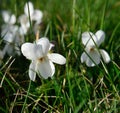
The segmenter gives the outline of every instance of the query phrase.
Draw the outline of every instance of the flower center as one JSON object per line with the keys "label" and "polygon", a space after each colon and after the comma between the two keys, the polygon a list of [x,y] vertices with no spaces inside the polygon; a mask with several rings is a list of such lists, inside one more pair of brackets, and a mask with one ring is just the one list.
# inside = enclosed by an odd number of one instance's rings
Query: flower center
{"label": "flower center", "polygon": [[93,52],[94,50],[94,48],[92,46],[90,49],[90,52]]}
{"label": "flower center", "polygon": [[38,59],[40,62],[43,62],[45,58],[43,57]]}

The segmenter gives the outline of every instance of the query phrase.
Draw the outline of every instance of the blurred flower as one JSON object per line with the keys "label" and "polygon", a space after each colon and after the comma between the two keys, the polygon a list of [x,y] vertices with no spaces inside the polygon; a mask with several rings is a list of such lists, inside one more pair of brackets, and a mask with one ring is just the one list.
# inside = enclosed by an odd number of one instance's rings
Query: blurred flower
{"label": "blurred flower", "polygon": [[3,40],[7,42],[12,43],[15,37],[16,33],[18,29],[18,26],[14,25],[10,25],[4,24],[3,26],[2,24],[1,31],[1,37],[3,37]]}
{"label": "blurred flower", "polygon": [[27,32],[30,27],[30,22],[28,17],[26,17],[28,16],[24,14],[20,16],[19,19],[19,20],[21,27],[20,26],[21,31],[24,35],[28,33]]}
{"label": "blurred flower", "polygon": [[102,49],[98,49],[98,48],[102,42],[103,42],[105,38],[105,33],[101,30],[99,30],[94,34],[90,32],[86,32],[82,33],[82,43],[84,44],[85,48],[85,52],[82,53],[81,57],[81,61],[82,63],[85,62],[87,66],[92,67],[99,64],[102,56],[103,61],[106,63],[110,62],[110,57],[106,51]]}
{"label": "blurred flower", "polygon": [[21,43],[25,42],[24,41],[24,36],[23,32],[20,28],[19,26],[15,25],[16,21],[16,18],[14,14],[12,14],[8,11],[2,11],[2,16],[5,23],[2,25],[1,30],[1,36],[5,42],[6,44],[3,50],[4,50],[4,54],[6,54],[6,53],[11,56],[12,54],[12,56],[16,54],[20,55],[19,45],[20,47]]}
{"label": "blurred flower", "polygon": [[55,72],[55,68],[53,62],[59,64],[63,65],[64,64],[66,63],[66,59],[61,55],[57,53],[50,53],[51,47],[52,49],[53,44],[51,44],[47,38],[44,37],[36,41],[36,43],[24,43],[21,48],[21,50],[23,54],[27,59],[32,60],[32,61],[29,67],[29,75],[30,79],[34,81],[36,77],[36,71],[39,75],[39,72],[41,76],[46,79],[49,77],[52,77]]}
{"label": "blurred flower", "polygon": [[19,47],[20,46],[15,45],[15,43],[6,43],[6,45],[5,45],[3,50],[6,52],[4,53],[10,56],[14,56],[16,55],[20,56],[21,54]]}
{"label": "blurred flower", "polygon": [[35,25],[37,25],[41,23],[42,21],[43,14],[42,11],[38,10],[39,9],[34,9],[34,7],[32,3],[33,2],[29,2],[25,4],[24,9],[24,14],[19,17],[19,21],[21,25],[22,30],[23,29],[25,35],[30,27],[30,20],[31,22],[35,21]]}
{"label": "blurred flower", "polygon": [[11,24],[11,25],[15,24],[16,20],[16,16],[13,14],[12,14],[8,11],[2,11],[2,17],[5,23],[7,24]]}
{"label": "blurred flower", "polygon": [[16,21],[16,18],[14,14],[12,14],[8,11],[2,11],[2,16],[5,23],[5,24],[2,25],[1,30],[1,38],[2,36],[4,40],[11,43],[12,41],[13,43],[14,37],[14,36],[17,30],[18,30],[18,26],[14,25]]}
{"label": "blurred flower", "polygon": [[19,33],[19,31],[16,31],[15,34],[10,33],[12,34],[8,33],[6,37],[4,37],[5,43],[6,43],[4,47],[4,49],[5,55],[7,53],[10,57],[12,54],[12,56],[16,55],[16,54],[20,56],[21,53],[19,48],[24,41],[24,36]]}
{"label": "blurred flower", "polygon": [[29,16],[29,12],[30,14],[30,18],[32,21],[36,21],[36,24],[40,24],[42,20],[43,15],[42,11],[41,11],[38,9],[34,9],[34,7],[32,3],[33,2],[29,2],[25,4],[24,8],[24,12],[27,16],[28,18]]}

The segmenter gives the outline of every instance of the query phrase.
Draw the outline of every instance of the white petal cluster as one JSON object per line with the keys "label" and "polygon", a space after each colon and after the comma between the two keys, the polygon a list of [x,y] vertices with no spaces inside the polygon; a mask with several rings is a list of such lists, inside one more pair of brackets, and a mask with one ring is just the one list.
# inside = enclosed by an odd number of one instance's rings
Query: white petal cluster
{"label": "white petal cluster", "polygon": [[3,49],[2,52],[4,53],[3,56],[7,53],[7,54],[11,56],[11,55],[15,55],[16,54],[20,55],[20,51],[18,47],[19,46],[24,42],[24,37],[21,33],[18,25],[15,25],[16,21],[16,17],[13,13],[12,15],[9,11],[2,11],[2,16],[4,23],[1,27],[1,36],[5,42],[6,44]]}
{"label": "white petal cluster", "polygon": [[26,3],[25,4],[25,5],[23,9],[24,9],[24,14],[23,14],[18,17],[18,20],[15,15],[16,14],[13,14],[9,11],[5,10],[1,11],[2,18],[4,23],[1,26],[1,38],[4,40],[5,44],[0,51],[1,51],[0,56],[0,60],[2,60],[4,58],[5,54],[9,55],[9,56],[13,55],[11,56],[17,55],[21,55],[20,48],[21,44],[23,44],[25,39],[24,40],[25,34],[26,36],[30,27],[30,20],[31,22],[33,27],[33,31],[36,33],[39,29],[40,25],[39,25],[42,21],[43,14],[42,11],[38,10],[39,9],[34,9],[34,7],[32,3],[33,2],[28,2]]}
{"label": "white petal cluster", "polygon": [[102,49],[99,49],[100,44],[105,40],[105,34],[102,30],[98,30],[94,35],[92,32],[86,32],[82,33],[82,43],[84,44],[85,48],[85,52],[83,52],[81,56],[81,60],[82,64],[84,61],[88,67],[92,67],[99,64],[101,60],[101,57],[105,63],[111,62],[110,61],[110,57],[106,51]]}
{"label": "white petal cluster", "polygon": [[31,22],[35,21],[35,24],[32,26],[36,28],[36,26],[40,26],[39,25],[42,21],[43,14],[41,10],[37,9],[34,9],[34,7],[32,3],[33,2],[29,2],[25,4],[24,9],[24,14],[23,14],[19,17],[19,21],[21,25],[21,28],[23,32],[23,34],[26,34],[30,27],[30,22],[33,23]]}
{"label": "white petal cluster", "polygon": [[32,61],[29,67],[29,76],[32,81],[35,81],[36,76],[36,72],[41,75],[44,79],[48,79],[46,78],[51,77],[54,75],[55,71],[55,67],[53,63],[56,63],[62,65],[66,63],[66,59],[61,55],[57,53],[51,53],[50,50],[53,45],[49,41],[46,37],[42,37],[44,38],[40,38],[37,42],[36,40],[36,43],[24,43],[21,48],[22,54],[28,59]]}
{"label": "white petal cluster", "polygon": [[2,29],[1,33],[1,37],[4,37],[4,40],[11,43],[12,42],[13,42],[15,34],[18,28],[18,27],[14,25],[16,22],[16,18],[14,14],[10,14],[10,12],[6,11],[2,11],[2,16],[5,23],[6,24],[3,24],[1,29]]}

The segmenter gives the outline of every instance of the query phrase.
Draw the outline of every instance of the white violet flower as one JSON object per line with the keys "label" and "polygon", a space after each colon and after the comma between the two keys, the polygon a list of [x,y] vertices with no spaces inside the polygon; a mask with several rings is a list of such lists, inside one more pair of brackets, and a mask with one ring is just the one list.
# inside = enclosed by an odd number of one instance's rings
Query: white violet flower
{"label": "white violet flower", "polygon": [[12,15],[9,11],[2,11],[2,16],[5,23],[5,24],[2,25],[1,30],[1,38],[2,36],[4,40],[11,43],[12,42],[13,42],[15,34],[18,29],[18,26],[14,25],[16,21],[16,17],[13,13]]}
{"label": "white violet flower", "polygon": [[83,52],[81,56],[81,60],[82,64],[84,61],[88,67],[92,67],[99,64],[102,56],[103,61],[106,63],[110,62],[110,57],[108,53],[104,50],[102,49],[98,49],[98,48],[102,42],[103,42],[105,38],[105,34],[102,30],[98,30],[94,35],[92,32],[86,32],[82,33],[82,43],[84,44],[85,48],[85,52]]}
{"label": "white violet flower", "polygon": [[32,81],[35,81],[36,76],[36,72],[37,72],[39,76],[39,73],[43,78],[47,79],[48,77],[52,77],[55,72],[55,68],[53,63],[56,63],[62,65],[66,63],[66,59],[61,55],[57,53],[50,53],[51,47],[53,46],[46,37],[43,37],[36,41],[36,43],[24,43],[21,47],[22,54],[28,59],[32,61],[29,67],[29,76]]}
{"label": "white violet flower", "polygon": [[[40,24],[42,20],[43,15],[42,11],[41,11],[38,9],[34,9],[34,7],[32,3],[33,2],[29,2],[25,4],[24,8],[24,12],[29,18],[29,12],[30,14],[30,18],[32,21],[36,21],[36,24]],[[29,6],[29,7],[28,8],[28,6]]]}
{"label": "white violet flower", "polygon": [[6,44],[3,50],[4,50],[4,55],[7,53],[9,56],[17,54],[20,55],[20,52],[19,47],[23,41],[24,39],[22,31],[20,31],[20,29],[16,24],[15,26],[16,21],[16,17],[13,13],[12,15],[9,11],[4,11],[6,10],[2,11],[2,16],[5,23],[1,26],[1,36],[5,42]]}
{"label": "white violet flower", "polygon": [[[24,14],[23,14],[19,17],[19,21],[21,25],[21,27],[23,30],[23,31],[25,35],[30,27],[30,20],[31,22],[34,21],[36,22],[35,25],[39,25],[42,21],[43,14],[42,11],[41,11],[38,9],[34,9],[34,7],[32,3],[33,2],[29,2],[25,4],[24,9]],[[30,19],[29,21],[29,17],[30,15]]]}

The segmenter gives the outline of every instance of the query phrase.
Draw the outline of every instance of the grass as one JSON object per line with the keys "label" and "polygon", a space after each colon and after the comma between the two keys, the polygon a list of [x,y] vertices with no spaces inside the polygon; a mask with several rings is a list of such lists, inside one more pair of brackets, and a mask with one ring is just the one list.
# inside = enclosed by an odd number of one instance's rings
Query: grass
{"label": "grass", "polygon": [[[119,15],[120,11],[120,2],[117,0],[107,0],[103,1],[97,0],[96,1],[90,0],[61,0],[63,1],[57,0],[34,0],[33,3],[35,8],[38,8],[42,10],[44,14],[42,29],[41,28],[40,36],[46,36],[51,40],[49,41],[54,41],[55,45],[54,51],[59,53],[65,56],[67,61],[66,65],[62,66],[56,65],[56,69],[53,79],[50,78],[46,80],[42,79],[37,76],[37,78],[35,82],[30,81],[28,75],[28,69],[30,61],[26,59],[22,55],[18,57],[18,56],[9,57],[7,54],[3,60],[3,64],[0,68],[0,80],[1,84],[0,91],[0,112],[3,113],[53,113],[103,113],[120,113],[120,34],[120,21],[119,23],[120,17]],[[110,64],[104,64],[103,62],[99,65],[95,67],[90,68],[80,62],[80,57],[84,49],[84,48],[81,42],[81,33],[85,31],[90,31],[95,32],[100,29],[104,30],[106,34],[105,41],[100,47],[103,48],[110,54],[111,60]],[[21,14],[23,14],[23,8],[26,1],[24,0],[23,2],[15,0],[5,0],[1,2],[1,9],[8,10],[12,11],[17,17]],[[32,42],[35,40],[35,34],[30,32],[25,36],[25,40]],[[2,26],[3,22],[1,17],[0,22]],[[0,48],[2,49],[3,42],[1,42]]]}

